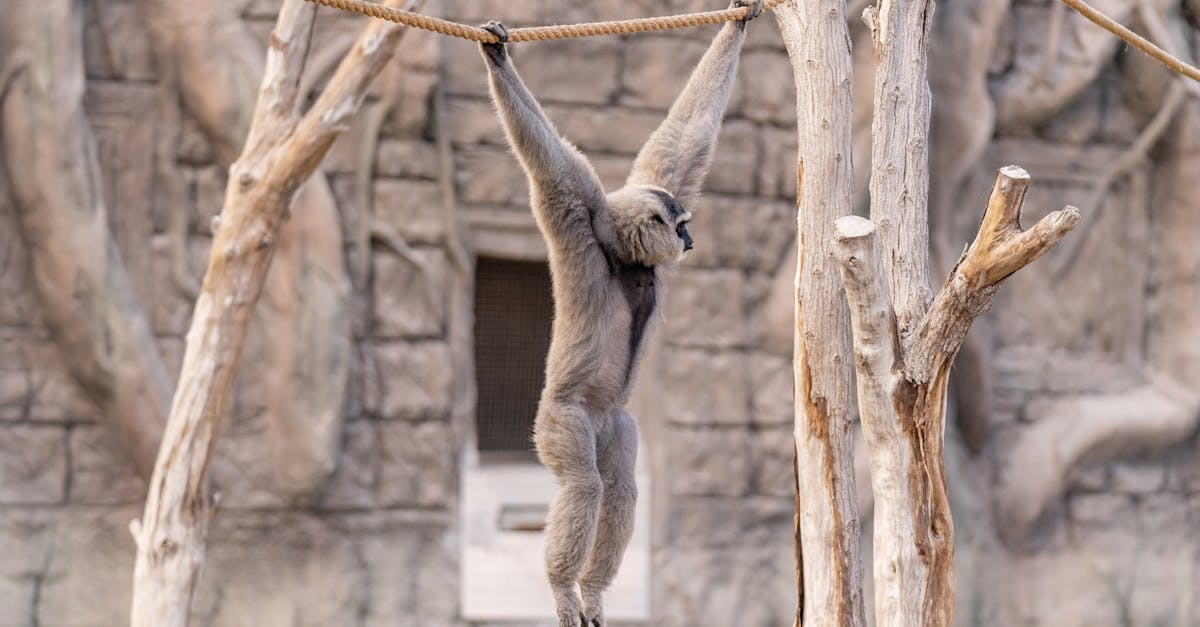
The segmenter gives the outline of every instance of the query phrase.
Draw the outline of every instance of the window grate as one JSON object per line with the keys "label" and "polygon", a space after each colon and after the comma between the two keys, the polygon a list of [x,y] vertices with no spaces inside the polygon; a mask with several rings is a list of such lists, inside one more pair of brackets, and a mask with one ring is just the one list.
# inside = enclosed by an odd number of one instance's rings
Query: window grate
{"label": "window grate", "polygon": [[549,271],[546,263],[479,258],[477,262],[475,293],[475,363],[478,399],[476,417],[477,446],[480,452],[518,453],[522,457],[533,458],[532,432],[537,406],[544,383],[545,362],[550,340],[553,309]]}

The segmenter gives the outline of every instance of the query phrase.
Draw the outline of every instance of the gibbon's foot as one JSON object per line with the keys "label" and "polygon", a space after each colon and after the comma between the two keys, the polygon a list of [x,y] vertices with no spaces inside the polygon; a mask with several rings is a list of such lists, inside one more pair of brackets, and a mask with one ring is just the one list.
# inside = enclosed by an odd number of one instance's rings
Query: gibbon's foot
{"label": "gibbon's foot", "polygon": [[749,10],[744,18],[739,22],[739,27],[744,28],[747,22],[756,18],[762,13],[764,5],[764,0],[734,0],[731,7],[749,7]]}
{"label": "gibbon's foot", "polygon": [[602,606],[602,601],[599,594],[590,594],[584,590],[583,598],[584,604],[583,613],[591,619],[585,623],[586,627],[606,627]]}
{"label": "gibbon's foot", "polygon": [[504,62],[506,58],[506,47],[505,45],[508,40],[508,32],[506,27],[499,21],[492,20],[479,27],[497,36],[500,43],[480,43],[481,47],[490,60],[498,64]]}

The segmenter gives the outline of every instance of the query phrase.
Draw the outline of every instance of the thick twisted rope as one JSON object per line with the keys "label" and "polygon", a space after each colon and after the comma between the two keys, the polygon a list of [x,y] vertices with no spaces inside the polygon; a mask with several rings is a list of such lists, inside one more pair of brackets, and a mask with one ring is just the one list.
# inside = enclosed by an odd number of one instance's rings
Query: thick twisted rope
{"label": "thick twisted rope", "polygon": [[[746,7],[735,7],[722,10],[677,15],[578,24],[529,27],[510,29],[508,42],[525,42],[644,32],[685,28],[743,19],[750,10]],[[308,0],[309,2],[403,24],[412,27],[482,43],[498,43],[498,38],[490,32],[480,28],[382,5],[365,0]],[[765,0],[764,11],[769,10],[785,0]]]}
{"label": "thick twisted rope", "polygon": [[[678,29],[743,19],[749,10],[746,6],[720,10],[668,16],[588,23],[517,28],[509,31],[508,42],[526,42]],[[492,33],[481,28],[382,5],[366,0],[306,0],[316,4],[398,23],[420,29],[483,43],[498,43],[498,38]],[[1060,0],[1065,4],[1136,48],[1156,59],[1175,72],[1200,82],[1200,69],[1184,62],[1101,13],[1082,0]],[[780,4],[785,0],[765,0],[764,12]]]}

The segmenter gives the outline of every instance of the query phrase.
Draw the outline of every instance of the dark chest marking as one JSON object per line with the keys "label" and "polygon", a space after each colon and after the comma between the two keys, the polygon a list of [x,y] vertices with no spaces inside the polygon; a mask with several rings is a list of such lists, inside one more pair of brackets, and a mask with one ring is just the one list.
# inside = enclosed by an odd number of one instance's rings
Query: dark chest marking
{"label": "dark chest marking", "polygon": [[654,268],[643,266],[628,266],[617,269],[618,278],[631,314],[631,324],[629,340],[629,355],[625,375],[626,383],[628,383],[650,318],[656,307],[657,288]]}

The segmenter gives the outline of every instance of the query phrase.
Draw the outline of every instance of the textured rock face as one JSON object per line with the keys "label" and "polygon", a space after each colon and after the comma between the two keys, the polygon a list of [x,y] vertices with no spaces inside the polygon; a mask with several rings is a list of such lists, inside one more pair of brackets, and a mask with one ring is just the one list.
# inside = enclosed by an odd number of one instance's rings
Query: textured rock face
{"label": "textured rock face", "polygon": [[[459,212],[480,254],[537,258],[539,240],[526,206],[526,185],[488,104],[483,68],[474,44],[412,32],[404,40],[388,114],[376,130],[357,125],[334,148],[325,166],[341,206],[348,258],[365,251],[370,262],[353,268],[354,353],[339,466],[314,505],[292,506],[273,489],[260,381],[252,347],[242,364],[235,409],[217,446],[213,475],[221,500],[193,613],[195,625],[459,625],[458,468],[467,428],[452,416],[469,398],[471,371],[454,366],[461,339],[449,329],[472,305],[453,299],[441,181],[453,183]],[[1193,437],[1160,454],[1077,468],[1027,541],[1016,547],[999,542],[989,492],[993,466],[1042,415],[1038,408],[1062,395],[1114,392],[1134,384],[1152,357],[1184,379],[1197,370],[1194,335],[1171,343],[1162,320],[1194,333],[1195,302],[1176,303],[1161,285],[1195,286],[1198,264],[1183,257],[1200,230],[1185,194],[1156,205],[1156,161],[1122,176],[1075,258],[1038,261],[1059,269],[1053,276],[1036,267],[1007,283],[992,315],[993,433],[981,456],[965,460],[959,480],[961,625],[1200,625],[1200,466]],[[791,387],[788,328],[780,341],[764,323],[776,272],[794,252],[795,142],[791,72],[771,18],[755,21],[705,195],[692,209],[697,247],[672,278],[656,345],[640,376],[640,416],[653,482],[651,625],[788,625],[793,617]],[[134,548],[126,524],[139,514],[143,489],[113,437],[69,377],[42,321],[4,183],[0,176],[0,627],[120,625],[126,621]],[[96,132],[113,232],[169,367],[177,370],[192,304],[174,274],[198,279],[208,252],[211,216],[220,208],[225,174],[159,69],[136,1],[85,2],[89,113]],[[515,46],[524,77],[561,130],[589,154],[606,186],[619,186],[637,149],[662,117],[714,29]],[[1026,205],[1032,213],[1084,201],[1091,180],[1130,143],[1145,120],[1123,106],[1120,65],[1037,126],[1004,129],[965,187],[963,208],[943,227],[957,247],[983,210],[980,186],[1007,161],[1024,164],[1036,179]],[[433,2],[435,12],[469,23],[500,17],[513,24],[566,22],[714,8],[713,2],[561,2]],[[315,51],[342,47],[361,21],[323,10]],[[1004,33],[998,55],[1038,56],[1043,36],[1014,28]],[[369,236],[365,214],[406,240],[423,270]],[[265,39],[276,3],[246,2],[245,25]],[[439,128],[450,141],[452,172],[442,172],[436,141]],[[1029,1],[1013,13],[1041,16],[1048,8]],[[374,155],[361,154],[372,129],[380,134]],[[1180,137],[1194,137],[1198,126],[1180,125]],[[997,61],[997,77],[1016,65]]]}

